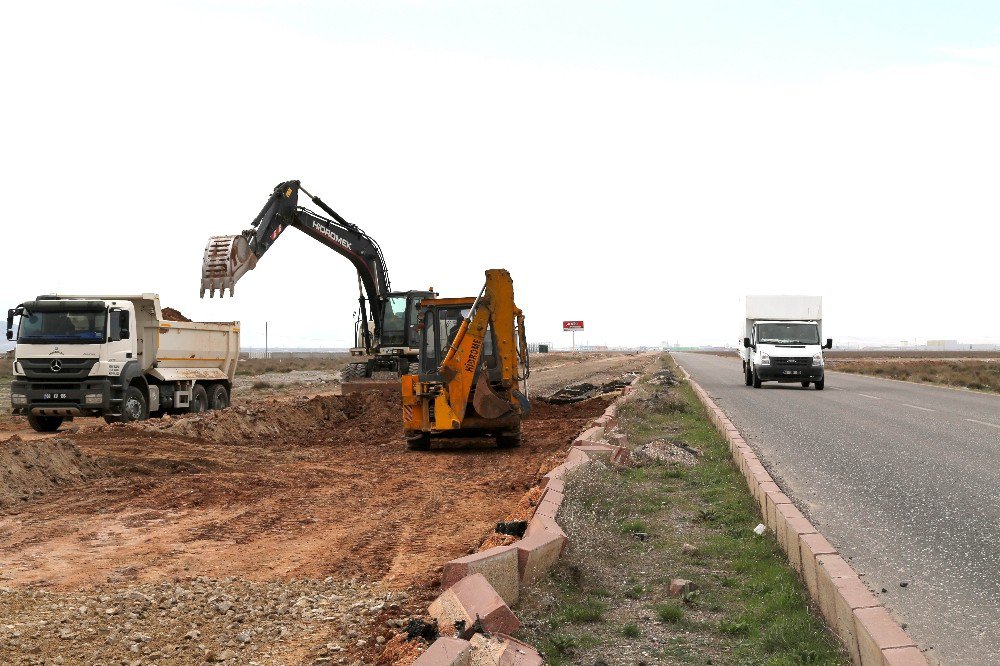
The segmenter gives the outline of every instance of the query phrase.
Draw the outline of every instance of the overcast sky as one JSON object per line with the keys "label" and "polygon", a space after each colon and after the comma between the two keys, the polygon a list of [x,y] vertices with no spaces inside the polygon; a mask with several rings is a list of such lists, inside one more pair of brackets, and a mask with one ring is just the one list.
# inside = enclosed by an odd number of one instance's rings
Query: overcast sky
{"label": "overcast sky", "polygon": [[6,308],[42,293],[154,292],[195,320],[243,320],[244,346],[262,345],[264,321],[270,321],[273,346],[348,346],[358,283],[348,261],[298,232],[288,232],[238,285],[235,299],[198,300],[201,258],[208,235],[237,233],[247,227],[276,183],[294,178],[381,243],[395,289],[435,288],[445,296],[475,295],[487,267],[508,267],[533,341],[569,344],[561,320],[584,319],[578,344],[734,343],[740,334],[739,297],[750,292],[823,294],[827,334],[839,340],[1000,340],[1000,308],[996,307],[1000,195],[1000,4],[989,2],[435,2],[405,2],[24,2],[5,5],[0,40],[4,134],[0,172],[6,185],[0,299]]}

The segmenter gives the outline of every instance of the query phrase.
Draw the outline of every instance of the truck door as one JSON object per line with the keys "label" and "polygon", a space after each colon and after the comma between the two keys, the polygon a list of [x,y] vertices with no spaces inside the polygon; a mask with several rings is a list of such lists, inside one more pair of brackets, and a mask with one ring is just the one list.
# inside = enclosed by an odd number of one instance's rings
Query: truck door
{"label": "truck door", "polygon": [[135,325],[135,319],[132,308],[125,304],[119,306],[113,305],[108,310],[108,322],[106,350],[106,356],[109,367],[108,374],[113,377],[119,376],[127,363],[135,359],[135,340],[138,334]]}

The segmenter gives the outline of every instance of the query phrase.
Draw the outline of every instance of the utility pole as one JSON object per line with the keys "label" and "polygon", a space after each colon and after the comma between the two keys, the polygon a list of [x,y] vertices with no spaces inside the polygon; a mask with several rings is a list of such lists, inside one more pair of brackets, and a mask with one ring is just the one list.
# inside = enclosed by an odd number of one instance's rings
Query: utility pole
{"label": "utility pole", "polygon": [[268,322],[265,322],[265,359],[269,358],[269,351],[268,330]]}

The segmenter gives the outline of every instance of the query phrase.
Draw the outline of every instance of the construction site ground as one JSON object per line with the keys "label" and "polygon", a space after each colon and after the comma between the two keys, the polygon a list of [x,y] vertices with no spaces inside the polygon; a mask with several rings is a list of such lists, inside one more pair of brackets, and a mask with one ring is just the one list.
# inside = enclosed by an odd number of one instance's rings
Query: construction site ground
{"label": "construction site ground", "polygon": [[[442,563],[476,550],[538,478],[561,461],[574,436],[607,405],[607,398],[558,407],[535,400],[520,449],[498,450],[492,442],[453,439],[425,453],[407,451],[402,440],[399,394],[389,390],[339,396],[337,373],[300,367],[275,379],[241,375],[233,407],[222,412],[113,426],[82,418],[54,436],[37,436],[18,418],[0,422],[0,651],[6,664],[119,664],[228,662],[269,664],[328,663],[407,663],[412,656],[395,638],[410,617],[419,616],[437,590]],[[537,396],[577,381],[605,381],[648,366],[657,356],[613,354],[535,354],[531,391]],[[382,654],[385,641],[393,645],[392,654]]]}

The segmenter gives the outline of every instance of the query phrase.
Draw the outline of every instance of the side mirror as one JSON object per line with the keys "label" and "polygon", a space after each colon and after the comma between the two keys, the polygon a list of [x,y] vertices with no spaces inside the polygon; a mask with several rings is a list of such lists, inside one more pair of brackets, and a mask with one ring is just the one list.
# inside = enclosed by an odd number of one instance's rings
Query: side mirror
{"label": "side mirror", "polygon": [[7,317],[6,340],[13,340],[13,319],[15,315],[14,309],[8,309]]}
{"label": "side mirror", "polygon": [[833,347],[833,340],[829,338],[828,338],[825,345],[822,347],[825,349],[832,349]]}
{"label": "side mirror", "polygon": [[751,341],[749,337],[745,337],[743,340],[743,344],[744,348],[749,348],[753,345],[751,345]]}

